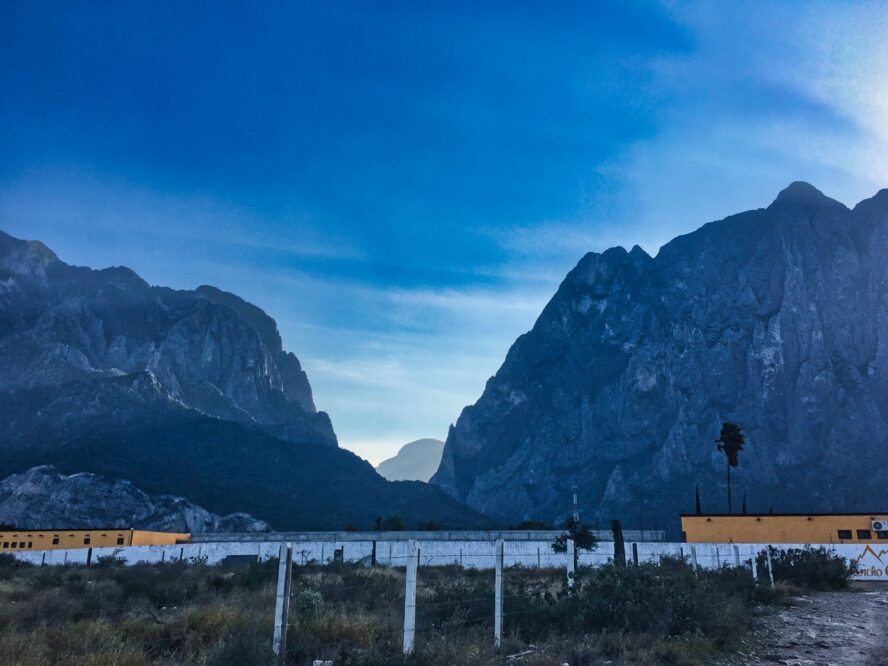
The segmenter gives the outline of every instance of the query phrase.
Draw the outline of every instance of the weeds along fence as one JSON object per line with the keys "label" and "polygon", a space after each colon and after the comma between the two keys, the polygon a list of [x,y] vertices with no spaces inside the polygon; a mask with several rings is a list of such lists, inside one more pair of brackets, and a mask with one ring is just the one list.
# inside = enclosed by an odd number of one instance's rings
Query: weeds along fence
{"label": "weeds along fence", "polygon": [[[447,551],[443,546],[409,540],[398,554],[387,555],[382,566],[404,568],[402,621],[400,627],[392,625],[383,640],[400,645],[404,655],[413,655],[418,640],[425,635],[446,649],[447,641],[453,640],[468,628],[484,630],[490,647],[500,648],[507,625],[511,631],[533,621],[529,616],[538,615],[550,620],[551,608],[546,601],[564,594],[570,595],[577,584],[573,541],[567,540],[567,552],[559,554],[549,551],[546,560],[547,566],[522,566],[516,562],[528,557],[528,545],[500,540],[487,544],[488,552]],[[625,566],[656,565],[681,560],[695,569],[733,567],[749,571],[753,580],[758,580],[755,550],[737,545],[698,552],[696,545],[679,546],[677,550],[652,548],[646,544],[630,543]],[[291,590],[294,544],[280,544],[273,647],[278,663],[285,661]],[[594,551],[577,558],[584,567],[613,561],[612,557],[605,559]],[[311,603],[313,589],[299,591],[299,608]],[[334,648],[336,643],[315,645],[318,650]],[[467,580],[459,571],[475,571]],[[335,590],[337,597],[347,593],[349,588]],[[530,552],[531,564],[538,553]],[[363,582],[352,589],[363,587]]]}
{"label": "weeds along fence", "polygon": [[[334,655],[340,640],[330,628],[331,612],[351,631],[361,631],[361,616],[373,608],[380,616],[371,629],[364,628],[365,644],[384,642],[391,652],[410,654],[433,643],[445,655],[449,645],[470,640],[491,650],[500,645],[505,637],[537,631],[542,623],[558,627],[551,599],[569,593],[576,576],[578,588],[597,567],[614,561],[614,543],[601,542],[595,550],[577,552],[579,571],[575,571],[570,541],[567,553],[554,553],[551,541],[497,541],[415,541],[206,543],[118,549],[87,549],[16,553],[16,558],[39,565],[106,564],[109,557],[130,565],[138,562],[216,564],[234,556],[236,562],[266,562],[277,569],[273,634],[261,640],[279,655],[287,654],[287,627],[298,632],[290,650],[308,648],[317,656]],[[757,554],[768,551],[768,544],[697,544],[629,541],[624,544],[626,565],[643,564],[671,566],[679,559],[694,569],[737,568],[761,583],[773,582],[767,560],[756,561]],[[852,560],[861,546],[828,546],[835,553]],[[292,602],[300,614],[295,623],[288,620]],[[324,609],[313,618],[312,607]],[[267,619],[271,622],[271,606],[266,606]],[[356,606],[356,598],[363,599],[364,607]],[[781,550],[799,546],[780,545]],[[339,581],[332,585],[320,579]]]}

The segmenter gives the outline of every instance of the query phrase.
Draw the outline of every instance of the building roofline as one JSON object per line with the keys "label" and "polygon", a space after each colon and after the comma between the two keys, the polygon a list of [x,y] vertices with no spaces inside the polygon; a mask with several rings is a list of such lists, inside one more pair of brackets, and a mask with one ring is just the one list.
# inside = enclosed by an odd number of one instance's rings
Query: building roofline
{"label": "building roofline", "polygon": [[845,516],[874,517],[883,516],[888,517],[888,511],[884,512],[830,512],[818,513],[814,512],[808,513],[747,513],[743,514],[711,513],[681,513],[680,518],[691,517],[708,517],[731,518],[756,517],[816,517]]}
{"label": "building roofline", "polygon": [[64,533],[67,532],[123,532],[146,531],[153,531],[151,530],[141,530],[130,528],[104,527],[94,528],[17,528],[5,529],[0,528],[0,533],[23,533],[46,532]]}

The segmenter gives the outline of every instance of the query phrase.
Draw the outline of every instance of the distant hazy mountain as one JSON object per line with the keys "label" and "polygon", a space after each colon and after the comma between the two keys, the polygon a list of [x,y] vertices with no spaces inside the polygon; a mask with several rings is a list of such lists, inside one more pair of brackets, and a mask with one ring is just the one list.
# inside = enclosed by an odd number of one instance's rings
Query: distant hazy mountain
{"label": "distant hazy mountain", "polygon": [[219,515],[245,511],[279,529],[341,529],[347,526],[370,527],[377,516],[400,516],[408,526],[430,520],[457,527],[484,524],[484,518],[435,488],[419,483],[388,483],[365,462],[338,447],[329,417],[315,409],[308,380],[295,355],[283,351],[275,322],[260,309],[235,296],[207,286],[190,292],[150,286],[128,268],[94,270],[66,264],[40,242],[19,240],[0,232],[0,478],[50,463],[63,475],[86,472],[129,481],[148,494],[181,496]]}
{"label": "distant hazy mountain", "polygon": [[735,512],[746,494],[749,511],[873,511],[888,504],[883,462],[888,438],[888,189],[850,209],[805,183],[793,183],[767,208],[740,213],[670,241],[653,258],[638,247],[587,254],[567,276],[530,331],[519,337],[476,404],[465,409],[448,436],[441,465],[432,481],[484,513],[512,522],[528,519],[550,520],[569,511],[572,485],[578,485],[581,514],[593,520],[624,519],[624,524],[677,529],[679,511],[694,511],[694,487],[699,482],[705,511],[726,511],[725,458],[714,445],[723,421],[736,421],[749,436],[737,469],[733,469]]}
{"label": "distant hazy mountain", "polygon": [[0,482],[0,523],[21,529],[76,528],[126,528],[195,533],[242,532],[262,532],[270,530],[268,524],[244,513],[221,516],[211,513],[181,497],[148,495],[127,481],[114,480],[88,473],[61,475],[51,466],[41,466],[8,477]]}
{"label": "distant hazy mountain", "polygon": [[440,463],[444,442],[436,439],[421,439],[405,444],[395,456],[380,463],[376,468],[377,472],[390,481],[404,480],[419,481],[427,482],[436,471]]}

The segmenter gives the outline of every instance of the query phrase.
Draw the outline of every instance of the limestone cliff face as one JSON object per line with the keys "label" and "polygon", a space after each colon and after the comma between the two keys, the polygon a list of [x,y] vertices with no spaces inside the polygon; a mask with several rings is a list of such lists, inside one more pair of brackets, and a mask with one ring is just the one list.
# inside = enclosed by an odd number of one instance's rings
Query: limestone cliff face
{"label": "limestone cliff face", "polygon": [[94,515],[111,520],[112,504],[98,503],[80,514],[75,491],[42,492],[29,499],[15,492],[16,483],[43,488],[52,484],[34,484],[31,469],[50,463],[67,480],[60,485],[90,494],[91,482],[80,488],[84,472],[130,482],[150,497],[140,500],[115,484],[115,501],[122,502],[119,521],[158,515],[150,521],[178,520],[223,530],[227,520],[215,517],[246,511],[280,530],[370,528],[378,516],[399,515],[410,528],[429,520],[452,528],[488,526],[487,519],[428,484],[386,481],[366,462],[338,447],[328,416],[315,410],[309,383],[296,356],[283,350],[274,319],[238,297],[207,286],[187,292],[149,286],[129,269],[115,268],[98,271],[66,265],[41,243],[18,240],[0,232],[0,478],[9,477],[10,502],[28,499],[15,515],[82,521]]}
{"label": "limestone cliff face", "polygon": [[714,446],[722,420],[739,422],[749,438],[734,477],[735,511],[746,493],[750,511],[870,510],[888,504],[884,482],[888,406],[888,189],[850,210],[805,183],[793,183],[767,208],[738,214],[671,241],[653,258],[637,247],[589,254],[570,272],[529,333],[519,338],[475,405],[466,408],[450,431],[434,483],[486,514],[508,520],[558,518],[568,512],[571,485],[578,484],[582,513],[591,520],[622,518],[632,528],[639,520],[675,531],[679,511],[693,511],[694,485],[700,482],[705,511],[725,511],[724,457]]}
{"label": "limestone cliff face", "polygon": [[52,466],[40,466],[0,480],[0,523],[13,526],[19,529],[77,528],[127,528],[190,533],[247,532],[264,532],[270,530],[270,525],[243,512],[220,517],[183,498],[167,495],[149,495],[127,481],[113,480],[95,474],[83,473],[68,475],[59,474]]}
{"label": "limestone cliff face", "polygon": [[253,426],[290,441],[337,444],[328,415],[315,409],[307,378],[294,354],[284,352],[275,322],[260,309],[231,294],[207,286],[193,292],[151,287],[129,269],[115,268],[98,271],[66,265],[41,243],[21,241],[0,232],[0,392],[13,401],[16,391],[55,386],[79,386],[149,373],[172,400],[208,415]]}

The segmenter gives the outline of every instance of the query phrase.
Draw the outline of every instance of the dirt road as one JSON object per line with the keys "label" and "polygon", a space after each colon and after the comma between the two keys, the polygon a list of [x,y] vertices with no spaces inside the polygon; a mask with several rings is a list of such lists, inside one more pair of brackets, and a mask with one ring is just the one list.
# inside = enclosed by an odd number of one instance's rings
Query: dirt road
{"label": "dirt road", "polygon": [[793,606],[773,615],[763,617],[756,628],[754,640],[749,641],[749,649],[733,657],[726,664],[770,665],[783,664],[788,666],[863,665],[867,666],[888,665],[888,584],[883,583],[855,584],[851,591],[820,593],[794,601]]}

